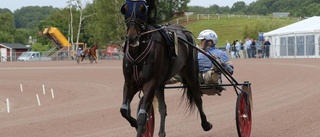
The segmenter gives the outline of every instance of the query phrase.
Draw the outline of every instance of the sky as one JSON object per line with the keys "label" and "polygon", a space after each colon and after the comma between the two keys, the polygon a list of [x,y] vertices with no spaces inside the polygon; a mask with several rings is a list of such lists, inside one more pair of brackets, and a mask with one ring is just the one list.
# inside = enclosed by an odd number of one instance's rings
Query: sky
{"label": "sky", "polygon": [[[23,7],[30,6],[50,6],[59,8],[63,8],[67,7],[67,1],[69,0],[0,0],[0,8],[7,8],[11,10],[12,12]],[[244,1],[247,5],[256,0],[191,0],[189,4],[187,5],[192,6],[199,6],[208,7],[215,4],[221,6],[227,6],[232,7],[233,4],[238,1]],[[93,1],[91,0],[81,0],[84,2],[82,3]],[[124,1],[126,0],[122,0]]]}

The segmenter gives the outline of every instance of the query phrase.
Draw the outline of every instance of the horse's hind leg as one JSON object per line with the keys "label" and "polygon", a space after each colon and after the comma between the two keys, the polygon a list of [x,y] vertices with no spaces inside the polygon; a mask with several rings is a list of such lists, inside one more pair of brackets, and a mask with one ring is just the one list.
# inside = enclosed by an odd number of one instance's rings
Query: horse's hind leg
{"label": "horse's hind leg", "polygon": [[97,63],[96,59],[97,61],[97,56],[95,54],[93,55],[95,63]]}
{"label": "horse's hind leg", "polygon": [[198,80],[197,81],[198,77],[195,75],[191,75],[193,74],[189,72],[191,71],[185,70],[193,67],[185,67],[184,71],[181,72],[181,74],[185,80],[186,80],[188,84],[188,89],[186,90],[192,90],[187,92],[192,92],[192,96],[193,100],[197,107],[200,114],[201,121],[201,125],[204,131],[208,131],[212,129],[212,124],[209,122],[208,122],[205,114],[203,110],[202,97],[201,99],[200,86]]}
{"label": "horse's hind leg", "polygon": [[164,96],[164,87],[161,87],[163,88],[159,88],[156,92],[155,95],[158,101],[158,106],[161,119],[160,120],[160,127],[158,135],[160,137],[164,137],[166,136],[165,129],[165,121],[167,114],[167,109]]}

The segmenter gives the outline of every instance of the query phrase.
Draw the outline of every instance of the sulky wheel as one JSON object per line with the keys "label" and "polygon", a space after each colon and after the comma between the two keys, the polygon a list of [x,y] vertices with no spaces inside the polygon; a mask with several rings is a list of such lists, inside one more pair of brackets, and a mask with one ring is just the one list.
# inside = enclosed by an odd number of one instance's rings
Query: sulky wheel
{"label": "sulky wheel", "polygon": [[[152,104],[149,111],[145,127],[145,131],[146,132],[142,133],[142,137],[153,137],[154,130],[155,124],[154,109]],[[142,101],[143,98],[141,98],[139,102],[138,109],[136,110],[140,110],[140,108]]]}
{"label": "sulky wheel", "polygon": [[89,56],[90,63],[93,63],[93,59],[94,60],[92,56]]}
{"label": "sulky wheel", "polygon": [[251,110],[249,98],[245,92],[240,92],[237,99],[236,108],[236,119],[237,129],[239,137],[250,137],[252,123]]}
{"label": "sulky wheel", "polygon": [[248,94],[244,92],[240,92],[237,98],[236,107],[236,122],[238,134],[239,137],[250,137],[251,132],[252,120],[251,110],[249,98]]}
{"label": "sulky wheel", "polygon": [[79,65],[80,63],[80,57],[78,55],[76,58],[76,61]]}

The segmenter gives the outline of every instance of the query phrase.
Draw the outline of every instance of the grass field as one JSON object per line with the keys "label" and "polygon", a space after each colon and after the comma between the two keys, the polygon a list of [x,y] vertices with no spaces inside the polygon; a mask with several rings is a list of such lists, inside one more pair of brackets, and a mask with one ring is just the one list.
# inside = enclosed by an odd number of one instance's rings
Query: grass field
{"label": "grass field", "polygon": [[279,19],[271,18],[219,18],[221,19],[201,20],[195,21],[191,21],[187,23],[183,23],[182,26],[183,25],[189,30],[197,37],[200,32],[205,29],[210,29],[214,30],[217,34],[219,38],[218,43],[217,45],[220,47],[225,45],[226,40],[230,40],[229,41],[231,44],[233,40],[240,40],[245,41],[243,40],[247,37],[245,32],[250,33],[254,33],[256,34],[251,34],[254,38],[258,38],[259,29],[260,30],[265,30],[261,32],[266,32],[285,26],[293,23],[298,21],[297,19],[277,18]]}

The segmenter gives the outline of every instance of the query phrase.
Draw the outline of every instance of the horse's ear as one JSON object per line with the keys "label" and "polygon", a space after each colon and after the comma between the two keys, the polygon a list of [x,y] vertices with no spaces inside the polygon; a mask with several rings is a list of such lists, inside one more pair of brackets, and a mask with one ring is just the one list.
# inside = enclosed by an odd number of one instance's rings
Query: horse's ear
{"label": "horse's ear", "polygon": [[126,4],[122,5],[120,10],[123,15],[126,15],[128,10],[128,6],[129,5]]}
{"label": "horse's ear", "polygon": [[139,7],[140,16],[141,15],[143,15],[147,14],[148,10],[148,8],[145,4],[141,4]]}

